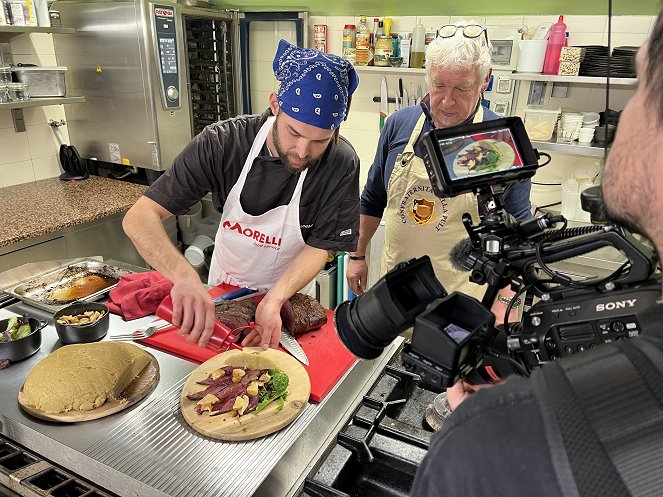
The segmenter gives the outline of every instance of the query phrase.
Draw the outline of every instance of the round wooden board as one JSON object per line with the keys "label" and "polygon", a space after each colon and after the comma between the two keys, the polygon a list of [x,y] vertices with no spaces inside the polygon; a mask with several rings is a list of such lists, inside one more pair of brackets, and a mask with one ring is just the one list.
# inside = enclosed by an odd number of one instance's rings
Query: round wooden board
{"label": "round wooden board", "polygon": [[72,423],[92,420],[101,418],[121,411],[129,407],[138,402],[152,392],[158,383],[160,376],[160,370],[159,365],[155,357],[147,352],[151,357],[150,363],[143,369],[121,394],[122,398],[112,401],[108,401],[99,407],[88,411],[72,411],[55,414],[47,414],[28,404],[23,395],[23,385],[18,393],[18,399],[19,403],[24,410],[35,417],[46,420],[59,422]]}
{"label": "round wooden board", "polygon": [[[191,373],[181,392],[180,403],[183,417],[193,429],[206,436],[220,440],[233,441],[241,441],[255,439],[277,431],[292,422],[300,413],[308,401],[310,393],[310,380],[304,367],[290,355],[275,349],[250,348],[246,347],[242,350],[233,350],[222,353],[208,360]],[[189,400],[185,395],[205,389],[206,385],[200,385],[195,382],[203,380],[213,371],[228,364],[232,357],[244,354],[256,354],[266,358],[277,364],[289,377],[288,394],[283,408],[278,410],[279,402],[273,402],[257,414],[249,413],[239,417],[230,415],[229,413],[211,416],[205,411],[201,416],[195,412],[196,401]]]}

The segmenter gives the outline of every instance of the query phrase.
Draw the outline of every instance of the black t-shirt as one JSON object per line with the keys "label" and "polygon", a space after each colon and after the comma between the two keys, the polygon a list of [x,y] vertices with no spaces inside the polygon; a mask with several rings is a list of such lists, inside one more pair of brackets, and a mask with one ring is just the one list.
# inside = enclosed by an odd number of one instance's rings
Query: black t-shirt
{"label": "black t-shirt", "polygon": [[[556,479],[541,412],[530,382],[523,378],[511,376],[504,384],[480,391],[462,403],[459,407],[445,422],[444,428],[433,436],[430,448],[417,473],[410,495],[414,497],[465,497],[469,496],[514,497],[526,496],[549,497],[563,497],[562,492]],[[663,350],[663,305],[657,305],[638,316],[643,330],[642,336],[633,340],[650,340]]]}
{"label": "black t-shirt", "polygon": [[[270,115],[270,111],[258,116],[241,116],[208,126],[188,144],[175,159],[172,165],[144,194],[175,215],[183,214],[206,194],[211,191],[214,208],[221,213],[228,194],[238,179],[257,133]],[[300,202],[300,223],[303,239],[307,245],[325,250],[338,251],[354,251],[358,240],[359,216],[359,159],[353,147],[341,136],[337,144],[332,141],[316,164],[310,166],[303,184]],[[271,156],[264,145],[262,151],[255,159],[240,196],[243,211],[255,216],[290,202],[300,173],[292,173],[284,168],[279,158]]]}

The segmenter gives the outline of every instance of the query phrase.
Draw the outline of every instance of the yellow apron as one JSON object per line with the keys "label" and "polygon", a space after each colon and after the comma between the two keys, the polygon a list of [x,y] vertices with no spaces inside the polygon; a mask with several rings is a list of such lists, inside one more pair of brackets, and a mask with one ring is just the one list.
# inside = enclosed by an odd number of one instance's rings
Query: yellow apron
{"label": "yellow apron", "polygon": [[[456,243],[469,236],[461,220],[463,212],[471,213],[474,222],[478,221],[478,213],[476,197],[470,193],[450,198],[437,198],[433,192],[423,159],[415,155],[414,146],[422,130],[426,117],[422,114],[415,127],[407,144],[402,153],[398,155],[387,188],[387,203],[385,215],[385,240],[381,262],[381,276],[393,268],[398,262],[425,255],[430,257],[437,278],[449,293],[457,290],[482,300],[486,287],[469,282],[469,272],[454,270],[449,259],[449,253]],[[483,109],[480,105],[473,122],[483,122]]]}

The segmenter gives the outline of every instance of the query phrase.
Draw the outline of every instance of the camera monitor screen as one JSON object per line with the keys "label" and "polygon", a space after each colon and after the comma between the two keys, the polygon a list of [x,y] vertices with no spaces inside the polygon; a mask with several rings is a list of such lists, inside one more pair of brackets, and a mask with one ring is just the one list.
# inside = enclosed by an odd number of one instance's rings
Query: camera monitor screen
{"label": "camera monitor screen", "polygon": [[424,160],[435,191],[438,196],[453,196],[458,194],[476,190],[481,187],[499,183],[506,184],[532,177],[538,165],[538,158],[530,143],[520,118],[516,117],[444,129],[435,129],[423,137]]}

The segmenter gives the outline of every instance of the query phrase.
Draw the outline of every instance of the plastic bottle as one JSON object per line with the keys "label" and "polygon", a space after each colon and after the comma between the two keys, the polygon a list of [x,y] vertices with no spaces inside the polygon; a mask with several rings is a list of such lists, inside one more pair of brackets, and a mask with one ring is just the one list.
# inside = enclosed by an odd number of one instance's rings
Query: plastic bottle
{"label": "plastic bottle", "polygon": [[560,56],[561,50],[564,46],[566,39],[566,26],[563,21],[563,16],[559,16],[558,22],[553,25],[551,30],[546,49],[543,72],[545,74],[557,74],[560,63]]}
{"label": "plastic bottle", "polygon": [[343,31],[342,46],[342,57],[350,62],[354,65],[356,61],[356,26],[353,24],[346,24]]}
{"label": "plastic bottle", "polygon": [[426,29],[423,24],[420,23],[415,26],[413,30],[411,54],[410,55],[410,67],[415,68],[422,68],[424,63],[425,55],[425,41]]}
{"label": "plastic bottle", "polygon": [[370,45],[370,30],[367,25],[366,16],[361,16],[359,25],[356,32],[356,65],[361,66],[366,66],[372,64],[373,58],[373,54]]}
{"label": "plastic bottle", "polygon": [[385,36],[389,37],[391,36],[392,18],[388,17],[384,17],[386,18],[383,18],[384,32]]}

